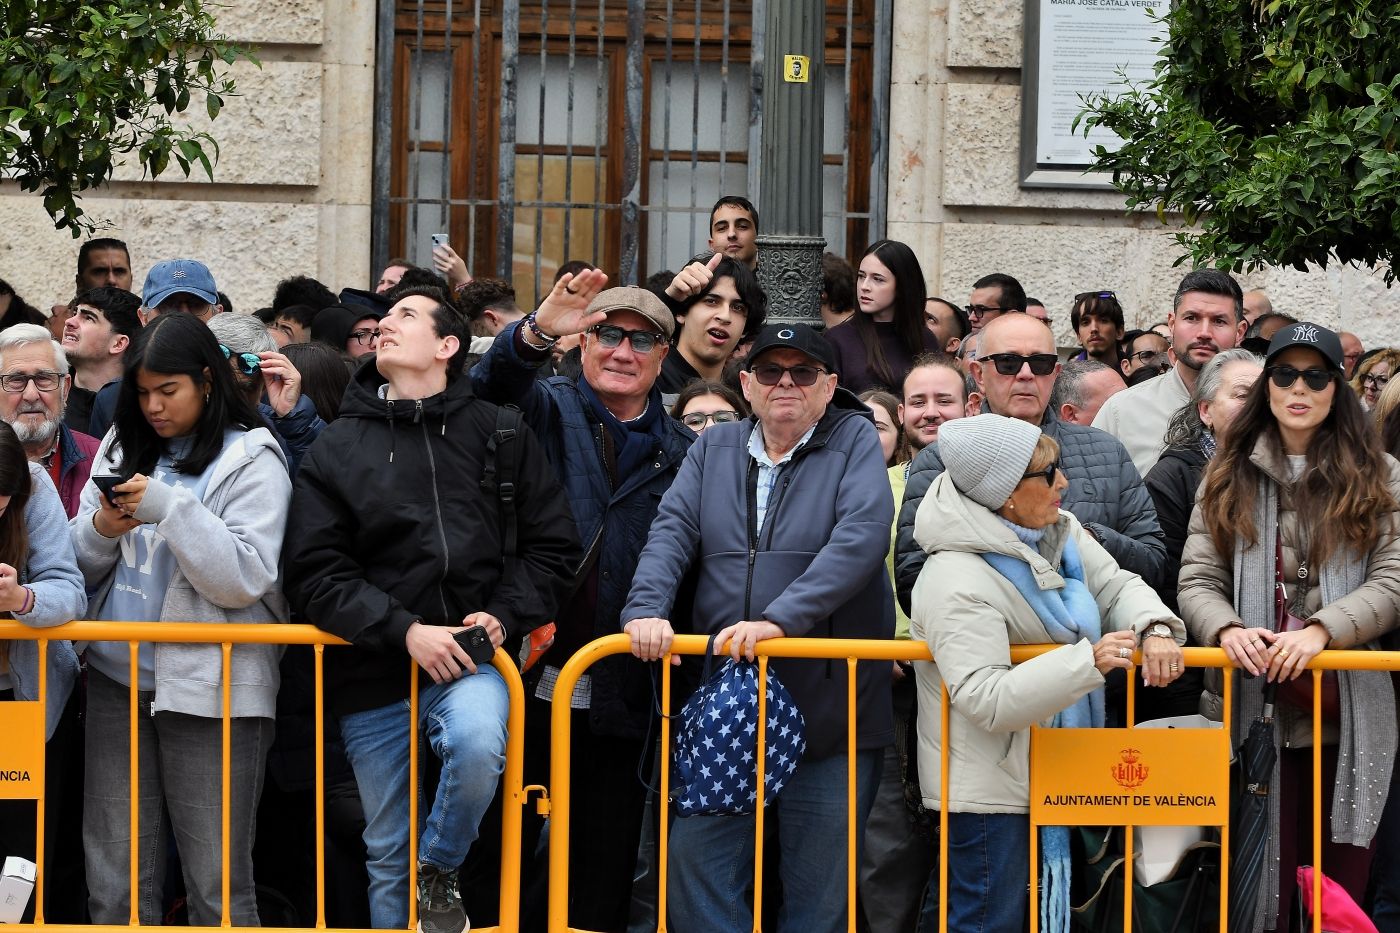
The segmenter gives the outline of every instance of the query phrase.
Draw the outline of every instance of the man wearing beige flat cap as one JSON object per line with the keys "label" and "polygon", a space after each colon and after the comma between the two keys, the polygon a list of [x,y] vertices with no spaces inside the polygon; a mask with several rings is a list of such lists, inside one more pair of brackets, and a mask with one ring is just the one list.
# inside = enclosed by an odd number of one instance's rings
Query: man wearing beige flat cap
{"label": "man wearing beige flat cap", "polygon": [[[640,554],[664,493],[670,488],[695,435],[667,415],[656,383],[675,328],[674,316],[654,293],[638,287],[605,288],[607,275],[594,268],[561,278],[536,311],[505,328],[470,373],[475,394],[492,402],[517,404],[544,447],[563,488],[585,549],[574,592],[558,612],[556,641],[541,660],[542,676],[528,691],[525,778],[529,783],[549,783],[550,703],[560,668],[575,651],[597,637],[621,632],[620,617]],[[593,666],[572,693],[572,796],[569,926],[595,930],[626,929],[646,789],[638,774],[649,775],[655,758],[645,738],[653,699],[646,663],[631,657],[613,657]],[[536,380],[535,373],[560,337],[581,334],[582,377]],[[523,931],[541,928],[532,911],[545,904],[543,872],[526,868]],[[533,852],[540,820],[528,813],[523,852]]]}

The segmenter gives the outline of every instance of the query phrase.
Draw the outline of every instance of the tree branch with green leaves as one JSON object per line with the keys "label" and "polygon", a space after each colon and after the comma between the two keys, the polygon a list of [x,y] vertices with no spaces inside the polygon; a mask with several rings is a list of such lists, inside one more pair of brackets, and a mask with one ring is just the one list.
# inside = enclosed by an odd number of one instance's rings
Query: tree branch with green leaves
{"label": "tree branch with green leaves", "polygon": [[107,184],[116,163],[132,153],[150,179],[167,172],[172,158],[187,178],[196,163],[211,180],[219,146],[210,134],[175,125],[171,118],[202,97],[209,117],[214,119],[236,87],[226,72],[235,61],[252,55],[217,32],[214,19],[199,0],[6,0],[0,44],[0,175],[17,183],[23,191],[42,193],[44,206],[58,229],[68,229],[76,238],[97,225],[78,203],[82,192]]}

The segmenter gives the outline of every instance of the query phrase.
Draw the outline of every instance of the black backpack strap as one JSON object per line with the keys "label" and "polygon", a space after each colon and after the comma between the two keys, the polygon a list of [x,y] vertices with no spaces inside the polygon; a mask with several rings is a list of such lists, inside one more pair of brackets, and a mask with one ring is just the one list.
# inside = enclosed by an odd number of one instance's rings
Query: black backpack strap
{"label": "black backpack strap", "polygon": [[502,552],[502,583],[506,582],[511,574],[518,545],[515,498],[519,431],[522,424],[522,411],[514,405],[500,405],[497,411],[496,426],[487,443],[487,454],[480,487],[489,494],[494,494],[498,501],[501,524]]}

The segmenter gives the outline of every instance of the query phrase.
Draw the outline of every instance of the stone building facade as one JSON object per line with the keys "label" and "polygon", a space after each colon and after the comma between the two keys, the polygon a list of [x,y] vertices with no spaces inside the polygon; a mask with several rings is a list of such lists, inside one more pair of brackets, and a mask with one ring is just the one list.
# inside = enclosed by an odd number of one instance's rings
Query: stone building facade
{"label": "stone building facade", "polygon": [[[1011,272],[1050,307],[1061,342],[1071,343],[1067,314],[1073,293],[1102,288],[1118,291],[1133,325],[1164,319],[1183,269],[1172,265],[1179,251],[1153,215],[1125,216],[1120,196],[1106,191],[1027,189],[1018,184],[1023,0],[893,0],[888,170],[887,235],[910,242],[923,264],[930,292],[964,302],[974,278],[991,271]],[[137,172],[123,171],[108,191],[83,199],[87,210],[112,222],[110,233],[131,243],[137,283],[153,261],[177,255],[202,256],[241,311],[267,304],[279,277],[307,271],[336,288],[370,283],[373,128],[375,101],[375,1],[371,0],[231,0],[220,15],[220,29],[237,40],[258,45],[261,67],[236,66],[240,92],[212,127],[223,149],[213,184],[199,176],[146,181]],[[1246,275],[1243,283],[1268,290],[1277,309],[1355,331],[1368,346],[1396,340],[1387,323],[1400,300],[1377,273],[1336,267],[1304,274],[1282,268]],[[39,308],[69,297],[77,244],[50,224],[37,198],[0,185],[0,275]]]}

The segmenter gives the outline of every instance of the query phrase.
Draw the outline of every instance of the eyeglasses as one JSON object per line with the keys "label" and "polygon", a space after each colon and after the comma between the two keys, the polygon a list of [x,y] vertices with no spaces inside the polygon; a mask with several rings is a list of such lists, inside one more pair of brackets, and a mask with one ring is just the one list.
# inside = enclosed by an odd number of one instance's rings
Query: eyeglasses
{"label": "eyeglasses", "polygon": [[1282,365],[1269,367],[1266,371],[1274,385],[1282,389],[1291,388],[1301,375],[1309,389],[1316,391],[1322,391],[1334,377],[1329,371],[1322,369],[1315,369],[1299,370],[1291,366]]}
{"label": "eyeglasses", "polygon": [[1361,384],[1366,387],[1372,387],[1378,389],[1382,389],[1389,383],[1390,375],[1381,375],[1373,373],[1368,373],[1361,377]]}
{"label": "eyeglasses", "polygon": [[1116,300],[1116,294],[1112,291],[1090,291],[1075,295],[1073,301],[1075,305],[1087,299],[1093,298],[1105,300]]}
{"label": "eyeglasses", "polygon": [[1148,365],[1166,351],[1143,350],[1127,354],[1128,359],[1136,360],[1140,365]]}
{"label": "eyeglasses", "polygon": [[976,320],[991,312],[998,312],[1013,311],[1018,309],[997,306],[969,305],[963,308],[971,319]]}
{"label": "eyeglasses", "polygon": [[980,357],[981,360],[992,362],[999,374],[1006,376],[1016,376],[1024,365],[1029,365],[1032,374],[1036,376],[1045,376],[1052,373],[1059,361],[1054,353],[1044,353],[1025,355],[1010,353],[998,353]]}
{"label": "eyeglasses", "polygon": [[1041,471],[1028,472],[1022,475],[1022,480],[1038,477],[1044,477],[1047,486],[1054,487],[1055,476],[1059,469],[1059,461],[1057,460]]}
{"label": "eyeglasses", "polygon": [[29,382],[32,381],[38,391],[47,392],[57,389],[62,378],[62,374],[50,371],[42,371],[31,374],[10,374],[0,375],[0,389],[12,394],[18,394],[25,391]]}
{"label": "eyeglasses", "polygon": [[685,414],[681,419],[682,423],[695,430],[700,430],[709,420],[716,424],[730,423],[739,420],[738,412],[730,410],[720,410],[708,413],[698,412]]}
{"label": "eyeglasses", "polygon": [[233,361],[238,372],[245,376],[250,376],[259,371],[261,363],[260,358],[254,353],[239,353],[235,354],[226,346],[220,344],[220,348],[226,359]]}
{"label": "eyeglasses", "polygon": [[619,347],[625,337],[630,342],[632,350],[640,354],[648,354],[659,344],[665,342],[665,338],[656,332],[643,330],[627,330],[614,325],[600,324],[591,329],[602,346],[611,349]]}
{"label": "eyeglasses", "polygon": [[823,369],[813,366],[800,364],[792,367],[784,367],[775,363],[761,363],[752,367],[752,372],[755,378],[761,385],[772,386],[778,384],[786,373],[790,375],[794,385],[801,387],[809,387],[815,384],[819,376],[825,373]]}
{"label": "eyeglasses", "polygon": [[377,329],[371,330],[362,329],[353,331],[348,335],[350,339],[363,346],[367,343],[371,344],[379,338],[381,332]]}

